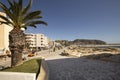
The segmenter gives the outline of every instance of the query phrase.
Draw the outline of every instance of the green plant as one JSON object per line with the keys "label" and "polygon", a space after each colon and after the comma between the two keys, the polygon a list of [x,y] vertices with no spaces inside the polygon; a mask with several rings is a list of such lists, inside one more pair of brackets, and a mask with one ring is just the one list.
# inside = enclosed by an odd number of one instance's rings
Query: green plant
{"label": "green plant", "polygon": [[28,61],[27,61],[22,64],[18,66],[13,67],[2,70],[2,71],[7,72],[19,72],[32,73],[37,73],[41,64],[41,59],[39,58],[35,59],[32,59]]}

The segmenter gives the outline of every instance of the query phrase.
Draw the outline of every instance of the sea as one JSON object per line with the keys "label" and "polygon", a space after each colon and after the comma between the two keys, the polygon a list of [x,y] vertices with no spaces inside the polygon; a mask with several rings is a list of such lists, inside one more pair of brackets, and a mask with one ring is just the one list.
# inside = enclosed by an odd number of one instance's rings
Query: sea
{"label": "sea", "polygon": [[120,48],[120,46],[109,46],[115,48]]}
{"label": "sea", "polygon": [[120,46],[98,46],[98,48],[104,48],[108,47],[115,48],[120,48]]}

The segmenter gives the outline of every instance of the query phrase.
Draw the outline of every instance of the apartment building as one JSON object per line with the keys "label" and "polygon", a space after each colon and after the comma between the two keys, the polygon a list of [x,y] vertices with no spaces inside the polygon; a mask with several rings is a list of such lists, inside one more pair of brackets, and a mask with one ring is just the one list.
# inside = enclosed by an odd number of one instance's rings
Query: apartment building
{"label": "apartment building", "polygon": [[[4,24],[0,24],[0,54],[7,50],[9,50],[9,33],[12,29],[13,28],[9,26]],[[0,15],[6,16],[6,14],[2,12],[0,12]],[[0,19],[1,22],[3,20],[1,19]]]}
{"label": "apartment building", "polygon": [[37,48],[40,49],[38,48],[48,47],[49,45],[49,41],[47,37],[43,34],[26,34],[26,43],[30,44],[29,45],[29,47],[33,48]]}

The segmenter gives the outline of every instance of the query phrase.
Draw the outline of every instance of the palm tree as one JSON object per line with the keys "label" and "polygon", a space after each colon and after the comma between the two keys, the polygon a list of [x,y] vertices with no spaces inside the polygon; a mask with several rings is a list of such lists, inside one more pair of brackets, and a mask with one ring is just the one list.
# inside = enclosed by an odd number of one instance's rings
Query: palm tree
{"label": "palm tree", "polygon": [[0,21],[1,24],[6,24],[13,27],[12,31],[9,34],[9,43],[10,43],[9,45],[12,57],[11,60],[11,66],[15,66],[21,63],[22,61],[22,53],[25,43],[25,35],[23,31],[20,29],[23,28],[27,29],[27,27],[32,26],[30,27],[35,27],[35,29],[37,24],[42,24],[47,25],[47,23],[43,21],[39,20],[42,18],[41,13],[41,11],[40,10],[34,11],[30,11],[30,9],[32,5],[32,0],[29,0],[29,4],[28,2],[27,6],[23,6],[23,0],[17,0],[19,1],[12,0],[14,1],[8,0],[7,0],[9,5],[7,6],[0,2],[0,6],[4,13],[6,13],[7,17],[0,15],[0,18],[4,20],[2,21]]}

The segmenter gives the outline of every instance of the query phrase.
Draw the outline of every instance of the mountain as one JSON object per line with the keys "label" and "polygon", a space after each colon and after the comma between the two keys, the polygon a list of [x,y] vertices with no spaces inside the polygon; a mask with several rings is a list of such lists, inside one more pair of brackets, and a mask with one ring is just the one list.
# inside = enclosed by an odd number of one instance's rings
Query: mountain
{"label": "mountain", "polygon": [[82,39],[76,39],[72,41],[64,40],[58,40],[54,41],[57,42],[63,45],[63,46],[76,45],[102,45],[106,44],[106,42],[101,40],[96,40]]}

